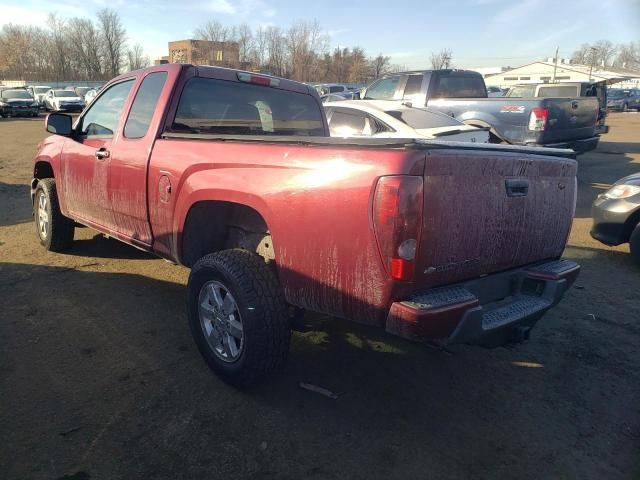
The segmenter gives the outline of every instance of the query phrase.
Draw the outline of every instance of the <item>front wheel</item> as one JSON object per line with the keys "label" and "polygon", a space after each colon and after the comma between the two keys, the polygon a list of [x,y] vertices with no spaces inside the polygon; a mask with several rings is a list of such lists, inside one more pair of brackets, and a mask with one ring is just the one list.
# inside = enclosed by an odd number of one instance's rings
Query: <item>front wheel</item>
{"label": "front wheel", "polygon": [[188,315],[191,331],[198,348],[208,365],[230,384],[241,387],[256,383],[284,364],[289,351],[290,327],[286,303],[276,276],[258,255],[244,250],[234,249],[219,252],[204,256],[193,265],[188,284]]}
{"label": "front wheel", "polygon": [[41,245],[48,250],[56,252],[66,250],[72,245],[74,236],[74,222],[62,214],[59,208],[55,180],[51,178],[39,180],[34,199],[34,217],[37,235]]}

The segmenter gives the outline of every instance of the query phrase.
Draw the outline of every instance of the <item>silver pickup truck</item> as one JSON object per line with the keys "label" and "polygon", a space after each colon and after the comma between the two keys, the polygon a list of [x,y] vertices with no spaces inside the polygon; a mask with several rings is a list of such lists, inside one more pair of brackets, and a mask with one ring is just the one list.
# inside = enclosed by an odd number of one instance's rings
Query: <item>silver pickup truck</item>
{"label": "silver pickup truck", "polygon": [[522,98],[488,97],[483,77],[477,72],[461,70],[432,70],[389,74],[373,83],[361,92],[361,99],[378,100],[401,100],[405,103],[417,106],[427,106],[447,114],[467,124],[489,128],[494,142],[505,142],[510,144],[565,148],[570,148],[580,153],[596,148],[599,138],[596,128],[599,111],[598,98],[588,98]]}

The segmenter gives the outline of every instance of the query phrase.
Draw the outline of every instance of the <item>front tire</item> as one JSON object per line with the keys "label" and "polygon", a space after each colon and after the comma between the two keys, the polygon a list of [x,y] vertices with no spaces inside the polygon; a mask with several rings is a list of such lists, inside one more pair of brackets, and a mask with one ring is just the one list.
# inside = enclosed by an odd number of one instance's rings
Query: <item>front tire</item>
{"label": "front tire", "polygon": [[640,224],[638,224],[633,231],[630,237],[629,243],[630,247],[630,252],[632,259],[636,265],[640,266]]}
{"label": "front tire", "polygon": [[227,382],[235,386],[244,387],[257,383],[284,364],[289,351],[290,329],[287,308],[281,288],[275,275],[258,255],[244,250],[234,249],[219,252],[204,256],[193,266],[188,283],[187,302],[189,323],[195,342],[208,365]]}
{"label": "front tire", "polygon": [[37,235],[41,245],[47,250],[57,252],[66,250],[72,245],[74,236],[74,222],[62,214],[59,208],[55,180],[51,178],[39,180],[34,199],[34,217]]}

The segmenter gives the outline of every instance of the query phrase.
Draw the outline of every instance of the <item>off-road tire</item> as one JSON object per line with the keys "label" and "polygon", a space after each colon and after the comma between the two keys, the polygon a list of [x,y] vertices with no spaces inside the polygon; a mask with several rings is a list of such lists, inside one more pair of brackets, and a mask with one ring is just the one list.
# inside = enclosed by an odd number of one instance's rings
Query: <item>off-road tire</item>
{"label": "off-road tire", "polygon": [[[275,275],[260,256],[245,250],[233,249],[218,252],[204,256],[195,263],[190,274],[187,289],[187,299],[188,317],[191,331],[197,346],[208,365],[228,383],[238,387],[246,387],[259,382],[284,364],[288,355],[291,332],[287,308],[281,288]],[[244,339],[244,345],[238,359],[230,363],[222,360],[216,355],[206,339],[200,323],[199,300],[202,287],[209,281],[219,282],[231,293],[236,301],[242,324]]]}
{"label": "off-road tire", "polygon": [[[57,252],[63,251],[71,247],[74,237],[74,222],[62,214],[59,207],[55,181],[52,177],[39,180],[35,193],[33,209],[34,221],[37,235],[41,245],[47,250]],[[47,201],[46,208],[48,215],[48,225],[45,236],[41,235],[38,213],[40,194],[44,194]]]}
{"label": "off-road tire", "polygon": [[633,260],[636,265],[640,266],[640,223],[635,228],[631,234],[629,242],[630,248],[630,254]]}

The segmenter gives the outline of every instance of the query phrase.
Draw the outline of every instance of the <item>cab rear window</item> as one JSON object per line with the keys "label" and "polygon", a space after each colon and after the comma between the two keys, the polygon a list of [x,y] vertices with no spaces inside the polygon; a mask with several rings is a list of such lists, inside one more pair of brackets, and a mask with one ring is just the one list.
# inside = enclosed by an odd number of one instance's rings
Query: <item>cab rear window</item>
{"label": "cab rear window", "polygon": [[321,136],[325,135],[321,108],[317,101],[310,95],[258,85],[196,77],[188,81],[181,95],[174,120],[170,130],[176,132],[239,135],[274,135]]}
{"label": "cab rear window", "polygon": [[458,74],[453,73],[447,75],[445,74],[436,76],[436,83],[433,94],[430,96],[433,98],[485,98],[487,95],[483,79],[480,75]]}

